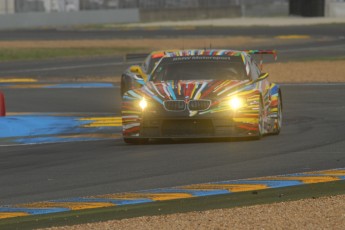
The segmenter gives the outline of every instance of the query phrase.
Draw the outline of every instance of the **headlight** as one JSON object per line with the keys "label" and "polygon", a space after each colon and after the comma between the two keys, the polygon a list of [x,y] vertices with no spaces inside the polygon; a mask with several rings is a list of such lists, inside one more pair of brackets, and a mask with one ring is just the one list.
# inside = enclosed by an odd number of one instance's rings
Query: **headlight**
{"label": "headlight", "polygon": [[236,110],[245,106],[245,100],[241,98],[235,97],[234,97],[230,99],[229,102],[230,107],[234,110]]}
{"label": "headlight", "polygon": [[139,103],[139,105],[143,111],[148,105],[148,104],[145,98],[143,98]]}

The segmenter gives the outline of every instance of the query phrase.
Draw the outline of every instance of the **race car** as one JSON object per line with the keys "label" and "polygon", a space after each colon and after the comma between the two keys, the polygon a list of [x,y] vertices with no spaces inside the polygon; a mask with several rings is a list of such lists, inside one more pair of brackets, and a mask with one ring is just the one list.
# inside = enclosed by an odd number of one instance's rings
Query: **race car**
{"label": "race car", "polygon": [[6,112],[5,101],[4,95],[1,91],[0,93],[0,117],[2,116],[6,116]]}
{"label": "race car", "polygon": [[134,59],[139,58],[145,58],[144,62],[140,65],[133,65],[131,66],[122,74],[121,79],[121,95],[123,95],[128,90],[140,87],[148,80],[148,76],[152,71],[157,63],[167,52],[172,52],[176,50],[162,50],[160,51],[154,51],[149,54],[132,54],[126,55],[126,59],[127,61],[129,57]]}
{"label": "race car", "polygon": [[258,139],[267,134],[279,134],[282,126],[282,94],[279,85],[272,83],[268,80],[268,73],[263,73],[253,58],[254,54],[273,54],[276,58],[276,52],[255,50],[244,51],[230,50],[182,50],[174,52],[166,53],[155,67],[142,87],[130,90],[124,93],[122,100],[122,111],[123,137],[125,142],[134,144],[145,143],[150,139],[169,138],[213,138],[236,137],[251,137]]}

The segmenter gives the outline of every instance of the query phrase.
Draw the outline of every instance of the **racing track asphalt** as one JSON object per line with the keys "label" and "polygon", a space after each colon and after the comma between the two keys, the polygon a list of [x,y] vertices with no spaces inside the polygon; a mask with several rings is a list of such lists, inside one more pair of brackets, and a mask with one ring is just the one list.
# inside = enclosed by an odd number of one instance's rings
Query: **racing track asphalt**
{"label": "racing track asphalt", "polygon": [[[189,184],[300,172],[344,167],[345,163],[344,151],[345,147],[345,106],[343,100],[345,96],[345,84],[331,85],[283,85],[284,105],[284,126],[281,135],[264,137],[261,141],[171,142],[139,146],[125,145],[122,140],[66,143],[5,147],[0,147],[0,205],[82,196],[103,194]],[[98,89],[1,89],[7,96],[8,112],[63,112],[112,113],[119,116],[119,88]],[[40,77],[44,78],[57,77],[72,78],[86,76],[117,76],[127,65],[122,63],[121,57],[108,57],[104,58],[51,60],[47,61],[5,62],[0,64],[0,76],[31,77]],[[344,36],[344,28],[334,25],[333,30],[326,27],[315,27],[309,31],[304,27],[299,27],[282,34],[291,34],[330,35],[334,39],[326,41],[307,41],[303,44],[261,48],[276,48],[280,50],[279,61],[290,61],[299,58],[312,58],[316,56],[344,56],[345,44],[340,36]],[[45,31],[0,32],[4,40],[25,37],[25,39],[78,39],[64,31],[59,35]],[[94,36],[98,39],[112,35],[107,31],[97,34],[89,31],[90,39]],[[276,32],[267,29],[267,34]],[[79,33],[84,39],[85,33]],[[282,30],[276,30],[279,35]]]}
{"label": "racing track asphalt", "polygon": [[[211,36],[242,36],[265,37],[272,37],[282,35],[307,35],[312,37],[312,39],[307,39],[301,43],[295,43],[276,45],[275,44],[258,47],[249,44],[244,47],[232,44],[225,48],[244,50],[251,49],[274,49],[278,50],[278,62],[282,62],[306,59],[314,59],[320,57],[344,57],[345,53],[345,26],[342,24],[327,24],[329,25],[306,26],[263,27],[255,27],[207,28],[198,28],[190,30],[180,30],[164,29],[149,31],[145,31],[141,29],[127,30],[60,30],[56,29],[36,30],[24,30],[0,31],[0,40],[8,41],[19,40],[52,40],[99,39],[129,38],[152,37],[176,37],[191,36],[195,37],[199,35]],[[124,58],[117,56],[115,57],[77,58],[60,59],[41,61],[24,61],[4,62],[0,63],[0,77],[26,77],[55,78],[59,77],[74,78],[89,76],[119,76],[127,65],[122,63]],[[266,63],[273,60],[270,58],[265,58]]]}
{"label": "racing track asphalt", "polygon": [[271,26],[235,27],[197,27],[189,29],[184,28],[180,29],[164,28],[154,29],[150,28],[146,30],[142,28],[126,29],[108,29],[100,30],[86,29],[82,30],[74,29],[41,29],[11,30],[4,30],[0,31],[0,40],[4,41],[25,40],[68,40],[101,39],[132,38],[145,38],[168,37],[195,36],[267,36],[272,37],[282,35],[293,35],[328,36],[336,37],[339,36],[344,36],[345,30],[344,24],[338,24],[315,25],[303,26]]}
{"label": "racing track asphalt", "polygon": [[[52,60],[0,62],[0,77],[9,77],[14,76],[17,78],[37,77],[43,80],[49,81],[52,77],[55,80],[62,77],[64,80],[78,78],[88,76],[98,76],[103,77],[116,76],[120,76],[123,70],[127,68],[128,63],[123,63],[123,57],[115,56],[109,57],[81,58],[56,59]],[[319,41],[311,41],[307,40],[302,44],[270,45],[260,47],[260,49],[274,49],[278,50],[278,62],[296,61],[306,59],[313,59],[321,57],[327,58],[332,57],[332,58],[343,57],[345,56],[345,43],[343,38],[336,38],[336,37],[329,40]],[[235,45],[228,48],[241,50],[246,49],[256,49],[259,47],[239,47]],[[265,62],[272,62],[274,58],[269,57],[265,58]]]}
{"label": "racing track asphalt", "polygon": [[[126,145],[120,140],[35,145],[8,147],[0,147],[0,205],[37,201],[129,191],[234,179],[283,174],[344,167],[345,163],[344,151],[345,147],[345,106],[343,100],[345,96],[345,85],[283,85],[284,105],[284,127],[280,136],[268,136],[259,141],[205,141],[153,143],[149,145],[140,146]],[[82,112],[119,113],[119,103],[114,96],[119,94],[119,88],[110,89],[56,89],[52,91],[45,89],[4,89],[10,109],[23,112],[42,111],[42,106],[46,111],[65,112]],[[87,95],[92,95],[94,99],[89,101]],[[45,103],[41,98],[51,98]],[[73,101],[66,103],[68,97]],[[73,107],[75,101],[78,105]]]}

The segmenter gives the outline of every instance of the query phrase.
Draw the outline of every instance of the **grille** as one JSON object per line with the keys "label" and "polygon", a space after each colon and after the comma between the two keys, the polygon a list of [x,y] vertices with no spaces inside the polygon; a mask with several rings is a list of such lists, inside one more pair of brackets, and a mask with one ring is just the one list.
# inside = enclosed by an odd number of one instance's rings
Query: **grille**
{"label": "grille", "polygon": [[164,103],[163,103],[166,110],[171,111],[181,111],[185,110],[186,106],[186,103],[182,100],[170,100],[168,101],[164,101]]}
{"label": "grille", "polygon": [[188,109],[192,111],[198,111],[207,110],[210,106],[211,105],[211,101],[209,100],[190,100],[188,104]]}

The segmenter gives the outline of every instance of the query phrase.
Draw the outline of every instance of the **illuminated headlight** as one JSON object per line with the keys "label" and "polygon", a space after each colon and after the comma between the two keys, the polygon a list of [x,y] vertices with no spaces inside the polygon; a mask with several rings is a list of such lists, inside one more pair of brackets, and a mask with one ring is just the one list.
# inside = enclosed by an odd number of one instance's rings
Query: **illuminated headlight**
{"label": "illuminated headlight", "polygon": [[236,110],[245,106],[245,104],[246,104],[244,99],[242,98],[236,97],[234,97],[230,99],[229,102],[230,107],[234,110]]}
{"label": "illuminated headlight", "polygon": [[143,111],[148,105],[148,104],[145,98],[143,98],[139,103],[139,105]]}

